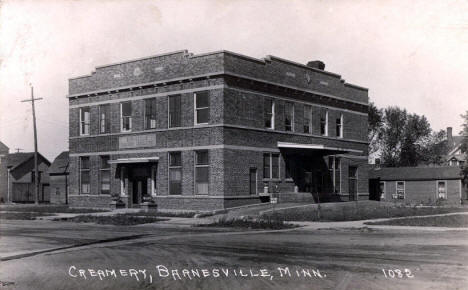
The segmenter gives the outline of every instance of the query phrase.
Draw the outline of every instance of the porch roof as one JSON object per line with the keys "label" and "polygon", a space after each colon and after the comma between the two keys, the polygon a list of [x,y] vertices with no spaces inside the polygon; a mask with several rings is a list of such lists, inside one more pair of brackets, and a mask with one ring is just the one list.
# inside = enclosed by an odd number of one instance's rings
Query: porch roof
{"label": "porch roof", "polygon": [[347,153],[357,153],[362,154],[363,152],[364,151],[360,150],[345,148],[332,147],[326,146],[322,144],[310,144],[296,143],[282,142],[278,142],[277,146],[279,147],[277,148],[292,149],[301,149],[312,150],[329,155]]}
{"label": "porch roof", "polygon": [[107,162],[110,164],[119,164],[138,163],[144,163],[155,162],[159,160],[159,157],[139,157],[137,158],[126,158],[110,160]]}

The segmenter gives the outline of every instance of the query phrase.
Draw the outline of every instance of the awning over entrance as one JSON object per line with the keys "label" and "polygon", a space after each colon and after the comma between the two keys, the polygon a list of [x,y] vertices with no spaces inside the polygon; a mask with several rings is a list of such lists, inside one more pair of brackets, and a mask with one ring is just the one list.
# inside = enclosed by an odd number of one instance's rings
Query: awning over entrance
{"label": "awning over entrance", "polygon": [[283,149],[303,149],[317,152],[326,155],[331,155],[349,153],[357,153],[362,154],[363,152],[364,151],[360,150],[345,148],[329,147],[322,144],[308,144],[294,143],[282,142],[278,142],[278,148]]}
{"label": "awning over entrance", "polygon": [[141,158],[126,158],[111,160],[108,161],[109,164],[125,164],[138,163],[142,163],[157,162],[159,159],[159,157],[143,157]]}

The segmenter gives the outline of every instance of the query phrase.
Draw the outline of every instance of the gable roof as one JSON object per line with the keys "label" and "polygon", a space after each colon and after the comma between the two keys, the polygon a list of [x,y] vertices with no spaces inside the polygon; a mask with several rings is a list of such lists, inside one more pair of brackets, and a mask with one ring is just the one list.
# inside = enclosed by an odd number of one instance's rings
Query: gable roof
{"label": "gable roof", "polygon": [[375,179],[379,178],[381,180],[393,181],[402,180],[400,181],[409,180],[433,180],[456,179],[462,179],[461,170],[459,167],[451,166],[445,166],[443,167],[403,167],[381,168],[374,168],[369,171],[369,179]]}
{"label": "gable roof", "polygon": [[[6,157],[7,163],[7,167],[11,170],[13,170],[18,167],[32,158],[34,158],[34,152],[22,152],[18,153],[12,153],[7,155]],[[50,166],[50,162],[44,157],[39,153],[38,154],[39,159],[42,158],[47,165]]]}
{"label": "gable roof", "polygon": [[8,154],[9,150],[9,147],[5,145],[5,144],[0,141],[0,152],[7,152]]}
{"label": "gable roof", "polygon": [[55,175],[68,174],[69,172],[69,153],[68,151],[64,151],[59,154],[55,159],[49,168],[48,173],[49,171],[49,175]]}

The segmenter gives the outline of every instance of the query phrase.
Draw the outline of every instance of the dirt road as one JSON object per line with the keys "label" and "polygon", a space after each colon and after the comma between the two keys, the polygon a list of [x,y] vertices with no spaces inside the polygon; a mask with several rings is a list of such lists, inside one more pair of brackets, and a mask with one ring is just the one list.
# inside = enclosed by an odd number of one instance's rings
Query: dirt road
{"label": "dirt road", "polygon": [[[94,244],[8,260],[0,262],[0,280],[7,289],[236,289],[468,289],[468,231],[435,232],[379,229],[295,230],[270,233],[213,231],[205,229],[175,228],[152,225],[124,228],[118,227],[50,222],[12,222],[1,225],[0,251],[4,257],[8,249],[15,250],[16,244],[22,247],[30,241],[35,243],[35,250],[56,246],[59,238],[69,245],[118,236],[141,235],[134,239]],[[46,245],[49,238],[52,245]]]}

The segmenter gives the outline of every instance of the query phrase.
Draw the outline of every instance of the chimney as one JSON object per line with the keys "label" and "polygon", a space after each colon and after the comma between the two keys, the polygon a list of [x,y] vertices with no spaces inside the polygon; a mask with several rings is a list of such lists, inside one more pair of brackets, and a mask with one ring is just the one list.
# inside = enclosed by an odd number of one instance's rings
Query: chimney
{"label": "chimney", "polygon": [[376,168],[380,168],[381,166],[381,162],[380,158],[375,158],[375,164]]}
{"label": "chimney", "polygon": [[325,63],[319,60],[314,60],[316,61],[309,61],[307,64],[307,66],[313,68],[323,70],[325,69]]}
{"label": "chimney", "polygon": [[452,127],[447,127],[447,139],[448,149],[450,150],[453,146],[453,140],[452,131]]}

